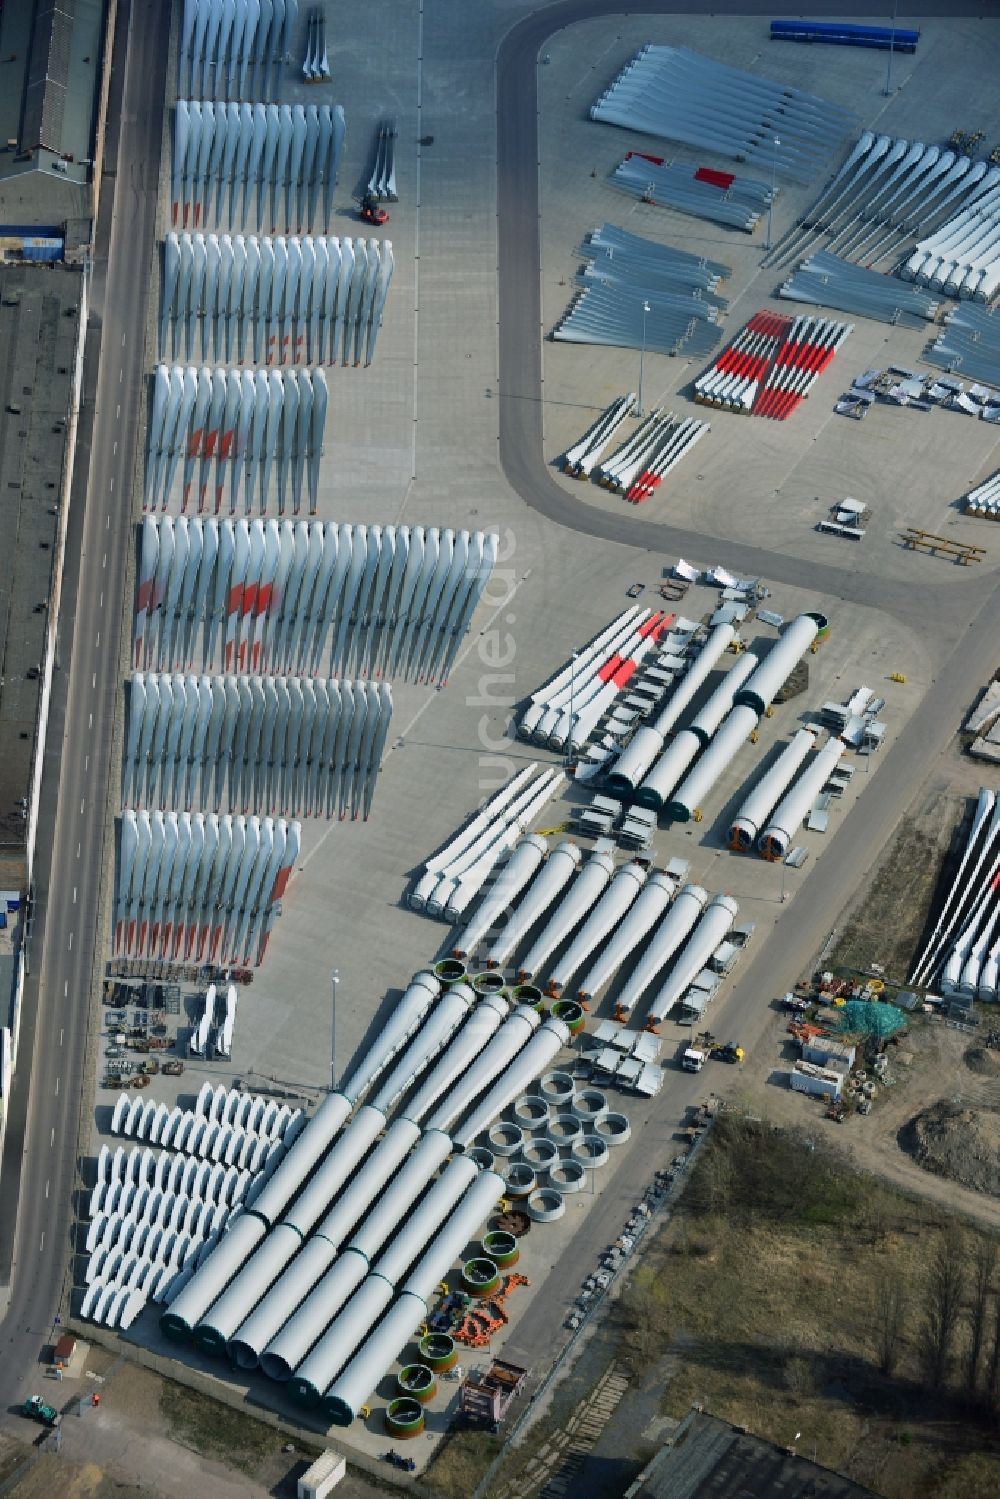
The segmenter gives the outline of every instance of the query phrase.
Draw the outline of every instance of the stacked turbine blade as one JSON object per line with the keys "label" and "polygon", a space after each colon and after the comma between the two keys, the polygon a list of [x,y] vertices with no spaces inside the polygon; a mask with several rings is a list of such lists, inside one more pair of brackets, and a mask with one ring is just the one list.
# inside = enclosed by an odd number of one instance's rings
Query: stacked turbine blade
{"label": "stacked turbine blade", "polygon": [[918,329],[936,316],[939,304],[934,298],[895,277],[854,265],[822,250],[811,256],[780,287],[779,294],[782,298],[831,308],[895,325]]}
{"label": "stacked turbine blade", "polygon": [[959,867],[953,877],[941,911],[929,941],[914,968],[911,981],[928,987],[934,982],[940,994],[995,1003],[1000,999],[1000,804],[993,790],[982,787]]}
{"label": "stacked turbine blade", "polygon": [[262,515],[274,499],[281,515],[289,504],[296,515],[302,508],[304,482],[309,513],[315,514],[328,406],[327,384],[321,369],[272,373],[159,365],[155,372],[149,423],[144,509],[167,508],[179,466],[182,480],[182,508],[186,511],[197,488],[197,511],[221,512],[228,477],[228,512],[233,515],[240,506],[249,515],[257,498]]}
{"label": "stacked turbine blade", "polygon": [[785,420],[804,398],[835,356],[836,352],[852,330],[853,325],[799,316],[779,350],[763,387],[758,391],[752,414],[778,420]]}
{"label": "stacked turbine blade", "polygon": [[[465,911],[498,864],[521,838],[546,804],[565,784],[565,774],[553,767],[543,767],[532,763],[512,777],[437,854],[430,858],[409,897],[410,907],[450,922]],[[526,861],[532,873],[546,853],[545,839],[536,833],[523,840],[527,848],[516,861],[519,869]]]}
{"label": "stacked turbine blade", "polygon": [[727,304],[716,292],[719,282],[731,273],[728,267],[649,241],[607,223],[591,233],[581,252],[589,263],[577,279],[582,289],[552,336],[561,341],[645,349],[666,354],[708,352],[719,341],[718,326]]}
{"label": "stacked turbine blade", "polygon": [[347,130],[342,106],[215,103],[210,100],[178,99],[175,110],[171,197],[173,225],[196,228],[213,220],[225,225],[299,233],[318,221],[322,196],[322,224],[327,231],[333,214],[333,197]]}
{"label": "stacked turbine blade", "polygon": [[683,213],[751,233],[772,200],[771,186],[765,182],[700,168],[692,172],[689,167],[666,165],[661,159],[630,151],[611,175],[612,185],[644,202],[671,208]]}
{"label": "stacked turbine blade", "polygon": [[325,10],[323,5],[311,7],[307,25],[307,34],[306,49],[302,69],[303,76],[306,83],[321,83],[331,78],[326,37]]}
{"label": "stacked turbine blade", "polygon": [[141,957],[240,965],[259,965],[301,845],[301,824],[282,819],[126,811],[121,818],[121,849],[117,873],[114,950],[118,953]]}
{"label": "stacked turbine blade", "polygon": [[297,0],[283,0],[262,4],[257,0],[184,0],[178,55],[178,94],[192,93],[215,99],[276,98],[282,61],[287,52],[297,13]]}
{"label": "stacked turbine blade", "polygon": [[397,133],[395,120],[382,121],[377,129],[375,141],[375,157],[373,169],[368,184],[368,194],[379,200],[398,201],[395,177],[395,157]]}
{"label": "stacked turbine blade", "polygon": [[946,315],[942,331],[926,353],[926,357],[931,363],[950,371],[960,371],[1000,387],[1000,317],[983,307],[964,303]]}
{"label": "stacked turbine blade", "polygon": [[645,45],[589,110],[593,119],[706,150],[739,161],[747,161],[798,181],[808,182],[852,128],[856,117],[850,112],[823,99],[722,64],[686,48]]}
{"label": "stacked turbine blade", "polygon": [[632,436],[606,461],[597,468],[599,483],[622,494],[632,503],[640,503],[649,498],[665,477],[710,429],[708,424],[691,418],[679,419],[671,412],[664,415],[657,410],[650,414]]}
{"label": "stacked turbine blade", "polygon": [[201,671],[319,674],[373,678],[398,677],[444,685],[496,560],[499,538],[493,533],[296,521],[209,520],[146,516],[141,534],[134,651],[135,669],[189,670],[199,655]]}
{"label": "stacked turbine blade", "polygon": [[391,718],[392,698],[389,685],[292,677],[170,675],[135,672],[131,678],[123,769],[123,800],[125,807],[197,807],[217,812],[267,812],[308,817],[368,817]]}
{"label": "stacked turbine blade", "polygon": [[900,273],[904,278],[947,295],[986,304],[992,303],[1000,286],[1000,180],[998,184],[977,208],[968,208],[947,223],[935,234],[921,240]]}
{"label": "stacked turbine blade", "polygon": [[268,237],[190,234],[169,233],[165,242],[160,338],[161,354],[217,361],[250,358],[256,365],[287,362],[371,364],[394,266],[391,241],[348,237]]}
{"label": "stacked turbine blade", "polygon": [[965,513],[982,518],[1000,520],[1000,470],[989,479],[969,492],[966,497],[964,507]]}
{"label": "stacked turbine blade", "polygon": [[695,401],[735,412],[750,412],[762,382],[792,324],[791,318],[761,310],[753,316],[732,342],[716,357],[713,366],[695,381]]}
{"label": "stacked turbine blade", "polygon": [[[787,264],[819,242],[843,258],[872,267],[889,258],[909,257],[900,274],[940,290],[956,271],[953,294],[976,295],[977,281],[957,275],[959,260],[952,260],[940,281],[932,279],[950,257],[944,251],[970,249],[979,237],[975,219],[997,211],[1000,169],[949,149],[865,131],[828,185],[797,226],[777,245],[766,263]],[[914,252],[904,248],[921,236]],[[986,261],[973,272],[977,277],[986,266]]]}
{"label": "stacked turbine blade", "polygon": [[627,610],[535,694],[518,722],[518,736],[557,751],[578,752],[634,677],[645,655],[660,643],[674,616],[639,608]]}
{"label": "stacked turbine blade", "polygon": [[567,450],[563,458],[563,471],[576,478],[588,477],[600,456],[631,410],[635,402],[635,394],[629,393],[613,402],[602,414],[580,441]]}

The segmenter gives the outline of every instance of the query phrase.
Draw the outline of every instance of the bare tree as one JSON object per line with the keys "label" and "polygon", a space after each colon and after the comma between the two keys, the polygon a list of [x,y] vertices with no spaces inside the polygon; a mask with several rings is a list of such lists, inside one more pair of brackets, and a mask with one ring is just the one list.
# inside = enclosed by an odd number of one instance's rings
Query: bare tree
{"label": "bare tree", "polygon": [[969,1322],[969,1340],[966,1358],[966,1391],[971,1400],[975,1398],[979,1388],[980,1364],[987,1337],[988,1304],[997,1262],[997,1245],[995,1240],[984,1237],[979,1240],[972,1268],[972,1291],[968,1314]]}
{"label": "bare tree", "polygon": [[901,1278],[886,1270],[875,1285],[872,1321],[876,1355],[880,1372],[890,1378],[895,1372],[900,1357],[907,1306],[907,1301]]}
{"label": "bare tree", "polygon": [[994,1298],[993,1311],[992,1342],[990,1358],[987,1374],[986,1394],[992,1409],[1000,1409],[1000,1294]]}
{"label": "bare tree", "polygon": [[940,1390],[946,1383],[953,1356],[955,1339],[959,1323],[965,1281],[964,1244],[961,1232],[952,1227],[940,1235],[929,1268],[926,1292],[926,1308],[920,1343],[920,1348],[926,1381],[932,1390]]}

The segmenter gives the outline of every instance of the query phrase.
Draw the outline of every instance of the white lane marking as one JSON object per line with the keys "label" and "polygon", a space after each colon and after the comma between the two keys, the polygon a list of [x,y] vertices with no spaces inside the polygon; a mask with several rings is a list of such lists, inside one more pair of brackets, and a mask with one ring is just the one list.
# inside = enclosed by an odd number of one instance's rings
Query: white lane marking
{"label": "white lane marking", "polygon": [[124,331],[123,330],[122,338],[121,342],[123,347],[124,347],[126,339],[126,336]]}
{"label": "white lane marking", "polygon": [[124,382],[123,381],[123,371],[120,371],[120,383]]}
{"label": "white lane marking", "polygon": [[76,858],[79,859],[81,855],[81,844],[82,843],[78,842],[78,846]]}
{"label": "white lane marking", "polygon": [[85,803],[85,799],[81,799],[81,815],[83,814]]}
{"label": "white lane marking", "polygon": [[103,592],[101,592],[100,597],[99,603],[99,607],[103,607]]}
{"label": "white lane marking", "polygon": [[100,644],[100,633],[98,630],[95,643],[95,648],[99,648]]}
{"label": "white lane marking", "polygon": [[54,1147],[54,1141],[55,1131],[53,1126],[50,1133],[50,1148]]}
{"label": "white lane marking", "polygon": [[102,569],[106,569],[107,555],[106,552],[103,556]]}
{"label": "white lane marking", "polygon": [[113,445],[113,455],[116,454],[118,445],[116,440]]}
{"label": "white lane marking", "polygon": [[116,419],[120,418],[120,412],[121,408],[119,403],[116,408]]}
{"label": "white lane marking", "polygon": [[106,529],[110,529],[110,513],[106,517]]}
{"label": "white lane marking", "polygon": [[55,1088],[55,1096],[58,1096],[60,1087],[61,1078],[57,1077]]}
{"label": "white lane marking", "polygon": [[73,933],[70,933],[69,937],[68,946],[68,950],[72,950],[73,937]]}
{"label": "white lane marking", "polygon": [[113,478],[110,480],[109,491],[113,491],[114,484],[114,480]]}
{"label": "white lane marking", "polygon": [[71,903],[76,903],[77,899],[77,887],[73,887],[73,902]]}
{"label": "white lane marking", "polygon": [[45,1196],[48,1200],[50,1189],[50,1180],[47,1179],[45,1187]]}
{"label": "white lane marking", "polygon": [[93,717],[92,713],[89,714],[88,727],[90,728],[92,727]]}
{"label": "white lane marking", "polygon": [[40,1254],[44,1252],[45,1235],[44,1230],[41,1237],[39,1252]]}
{"label": "white lane marking", "polygon": [[96,672],[92,674],[92,689],[96,689]]}
{"label": "white lane marking", "polygon": [[89,767],[89,755],[85,757],[85,772]]}
{"label": "white lane marking", "polygon": [[68,997],[68,980],[64,980],[64,997]]}
{"label": "white lane marking", "polygon": [[[60,1029],[60,1035],[59,1042],[60,1048],[63,1044],[64,1036],[64,1029]],[[67,990],[68,988],[68,980],[67,982]]]}

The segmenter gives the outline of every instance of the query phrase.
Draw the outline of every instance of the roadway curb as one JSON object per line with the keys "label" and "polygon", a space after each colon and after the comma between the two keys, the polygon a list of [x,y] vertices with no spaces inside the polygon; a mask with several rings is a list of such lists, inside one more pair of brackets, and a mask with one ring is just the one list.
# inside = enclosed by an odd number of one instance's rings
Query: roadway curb
{"label": "roadway curb", "polygon": [[[89,1189],[84,1176],[84,1163],[90,1159],[96,1109],[101,1101],[98,1089],[98,1071],[102,1029],[102,996],[113,920],[116,853],[115,822],[120,810],[121,767],[124,738],[124,684],[131,667],[132,644],[130,628],[135,581],[136,549],[135,544],[126,549],[126,569],[120,597],[119,631],[118,696],[110,753],[93,966],[87,1002],[89,1018],[77,1138],[75,1191],[74,1232],[81,1226],[81,1195]],[[129,529],[141,521],[144,482],[144,462],[148,382],[145,378],[136,428],[129,499]],[[148,366],[151,353],[155,357],[157,320],[153,311],[159,303],[159,258],[155,251],[159,236],[160,205],[164,155],[162,144],[156,183],[157,212],[154,233],[154,259],[143,334],[143,367]],[[73,1253],[63,1289],[62,1318],[70,1316],[74,1280]],[[175,56],[176,17],[173,13],[167,63],[168,73]],[[165,105],[163,135],[167,138],[169,116]]]}

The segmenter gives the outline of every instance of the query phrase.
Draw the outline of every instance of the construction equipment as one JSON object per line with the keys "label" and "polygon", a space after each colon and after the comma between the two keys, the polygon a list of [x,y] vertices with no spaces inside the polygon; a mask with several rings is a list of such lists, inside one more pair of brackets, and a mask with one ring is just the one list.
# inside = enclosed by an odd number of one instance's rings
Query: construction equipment
{"label": "construction equipment", "polygon": [[627,596],[631,598],[636,598],[640,596],[644,590],[645,586],[642,582],[634,582],[627,590]]}
{"label": "construction equipment", "polygon": [[390,1449],[390,1450],[381,1454],[381,1460],[386,1462],[400,1470],[408,1472],[414,1472],[416,1468],[416,1463],[414,1459],[405,1457]]}
{"label": "construction equipment", "polygon": [[846,1104],[841,1101],[837,1101],[829,1105],[824,1112],[826,1118],[838,1123],[843,1123],[848,1112]]}
{"label": "construction equipment", "polygon": [[730,1041],[724,1044],[714,1046],[710,1053],[711,1057],[733,1065],[741,1065],[745,1057],[745,1049],[736,1042]]}
{"label": "construction equipment", "polygon": [[21,1408],[21,1412],[25,1417],[32,1419],[49,1428],[55,1428],[61,1424],[62,1416],[56,1409],[43,1401],[41,1396],[34,1394],[26,1398]]}
{"label": "construction equipment", "polygon": [[385,225],[389,220],[390,215],[386,209],[382,207],[375,195],[368,191],[363,197],[360,209],[360,218],[365,222],[377,227]]}
{"label": "construction equipment", "polygon": [[805,1012],[809,1009],[811,1001],[807,998],[797,995],[793,992],[789,990],[782,998],[780,1002],[783,1009],[789,1011],[800,1014]]}

